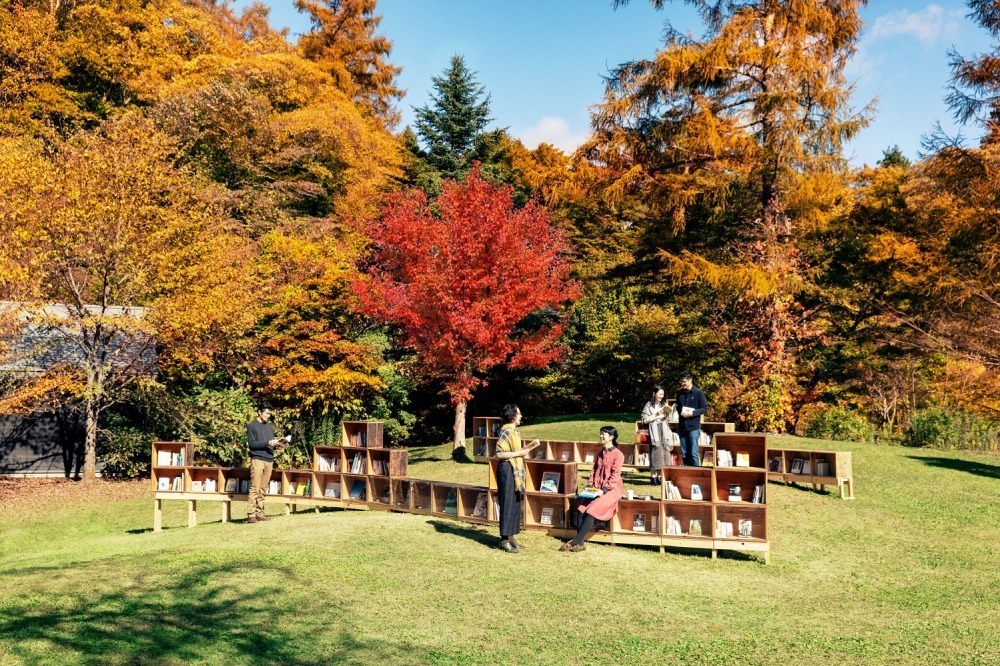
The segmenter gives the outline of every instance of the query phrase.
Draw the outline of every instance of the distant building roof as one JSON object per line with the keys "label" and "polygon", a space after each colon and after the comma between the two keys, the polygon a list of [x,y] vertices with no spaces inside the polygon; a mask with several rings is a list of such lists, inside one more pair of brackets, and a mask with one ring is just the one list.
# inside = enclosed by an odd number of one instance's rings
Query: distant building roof
{"label": "distant building roof", "polygon": [[[8,339],[6,352],[0,359],[0,371],[40,374],[57,367],[66,365],[81,366],[85,364],[84,333],[72,308],[64,304],[47,304],[34,308],[16,302],[0,301],[0,310],[15,311],[14,316],[19,323],[20,333]],[[131,333],[118,330],[112,332],[101,351],[118,367],[127,367],[138,373],[156,374],[155,340],[149,335],[141,332]],[[87,316],[114,319],[127,318],[143,319],[147,308],[120,306],[103,307],[88,304],[83,309]]]}

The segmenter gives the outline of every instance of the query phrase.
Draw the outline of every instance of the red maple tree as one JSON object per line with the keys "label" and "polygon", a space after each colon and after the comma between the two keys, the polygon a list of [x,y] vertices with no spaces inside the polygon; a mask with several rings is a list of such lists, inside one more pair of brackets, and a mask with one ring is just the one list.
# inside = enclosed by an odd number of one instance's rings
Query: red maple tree
{"label": "red maple tree", "polygon": [[[559,342],[564,329],[564,309],[579,293],[578,285],[570,279],[570,264],[564,232],[552,225],[548,210],[534,201],[516,210],[510,186],[498,187],[482,179],[477,166],[462,183],[447,180],[433,205],[420,189],[397,193],[387,204],[380,218],[368,225],[367,232],[373,246],[368,278],[357,283],[361,304],[367,313],[402,330],[403,344],[415,351],[418,365],[427,375],[444,380],[445,390],[455,407],[454,449],[464,447],[466,407],[475,389],[485,383],[481,376],[495,366],[540,368],[562,357],[566,348]],[[525,326],[529,314],[535,325]]]}

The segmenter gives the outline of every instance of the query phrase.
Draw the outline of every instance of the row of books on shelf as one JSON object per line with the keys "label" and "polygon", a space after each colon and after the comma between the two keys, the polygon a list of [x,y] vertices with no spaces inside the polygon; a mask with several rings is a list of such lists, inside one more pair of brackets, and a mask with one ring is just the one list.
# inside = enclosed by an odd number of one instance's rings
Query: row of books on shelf
{"label": "row of books on shelf", "polygon": [[[812,469],[812,461],[807,458],[794,458],[791,467],[790,472],[793,474],[824,476],[829,476],[830,472],[829,462],[824,459],[816,460],[815,469],[814,473]],[[770,458],[769,471],[776,472],[781,472],[781,455]]]}
{"label": "row of books on shelf", "polygon": [[184,455],[182,451],[157,450],[157,466],[184,466]]}
{"label": "row of books on shelf", "polygon": [[501,426],[499,423],[490,424],[489,428],[485,425],[480,425],[476,430],[476,436],[481,437],[487,437],[487,431],[490,437],[498,437],[501,430]]}
{"label": "row of books on shelf", "polygon": [[318,465],[318,471],[325,472],[341,472],[340,457],[338,456],[324,456],[322,455],[318,457],[317,467]]}
{"label": "row of books on shelf", "polygon": [[[735,534],[733,522],[720,520],[716,520],[716,535],[720,538],[739,536],[740,537],[752,537],[752,519],[741,519],[737,521]],[[672,516],[667,516],[665,534],[674,535],[703,536],[702,520],[694,517],[688,521],[688,531],[684,533],[682,521]],[[641,515],[635,515],[633,527],[633,531],[644,531],[635,527],[635,522]],[[651,531],[655,531],[655,519],[652,524]]]}
{"label": "row of books on shelf", "polygon": [[367,432],[363,431],[358,431],[356,432],[349,433],[347,438],[350,446],[357,447],[367,447]]}
{"label": "row of books on shelf", "polygon": [[750,458],[749,453],[737,451],[734,458],[733,452],[723,449],[716,451],[716,460],[715,465],[718,467],[750,467]]}
{"label": "row of books on shelf", "polygon": [[358,452],[352,460],[350,471],[351,474],[366,474],[366,458],[365,454]]}
{"label": "row of books on shelf", "polygon": [[[366,485],[364,480],[359,479],[355,479],[352,484],[347,497],[351,499],[364,501],[366,496]],[[332,499],[342,499],[342,484],[338,481],[329,481],[325,484],[323,496]],[[388,493],[388,486],[386,486],[386,493]]]}

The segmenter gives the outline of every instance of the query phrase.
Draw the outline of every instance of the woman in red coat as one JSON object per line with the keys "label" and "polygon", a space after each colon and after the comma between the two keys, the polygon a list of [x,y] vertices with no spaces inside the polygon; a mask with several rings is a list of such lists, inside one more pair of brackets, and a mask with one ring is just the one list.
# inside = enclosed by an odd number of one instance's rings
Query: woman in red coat
{"label": "woman in red coat", "polygon": [[560,547],[561,551],[579,552],[585,550],[584,540],[594,524],[595,520],[609,521],[617,512],[617,505],[623,494],[623,484],[621,472],[624,461],[624,455],[617,447],[618,432],[613,426],[605,426],[600,429],[600,439],[603,447],[597,458],[587,484],[590,487],[598,488],[595,498],[588,503],[579,505],[583,518],[577,534],[573,539]]}

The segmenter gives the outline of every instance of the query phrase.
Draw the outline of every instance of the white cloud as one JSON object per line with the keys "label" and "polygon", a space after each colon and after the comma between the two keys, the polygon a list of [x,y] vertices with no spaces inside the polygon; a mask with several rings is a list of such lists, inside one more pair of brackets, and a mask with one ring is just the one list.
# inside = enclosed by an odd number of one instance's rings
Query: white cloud
{"label": "white cloud", "polygon": [[517,133],[519,137],[526,147],[534,149],[541,143],[547,143],[568,153],[573,151],[586,140],[589,131],[573,131],[565,120],[558,117],[544,116],[532,127]]}
{"label": "white cloud", "polygon": [[960,27],[963,16],[963,10],[946,10],[934,3],[919,11],[914,12],[903,10],[892,12],[876,19],[869,33],[870,39],[875,40],[903,35],[914,37],[925,44],[932,44],[942,39],[953,39]]}

